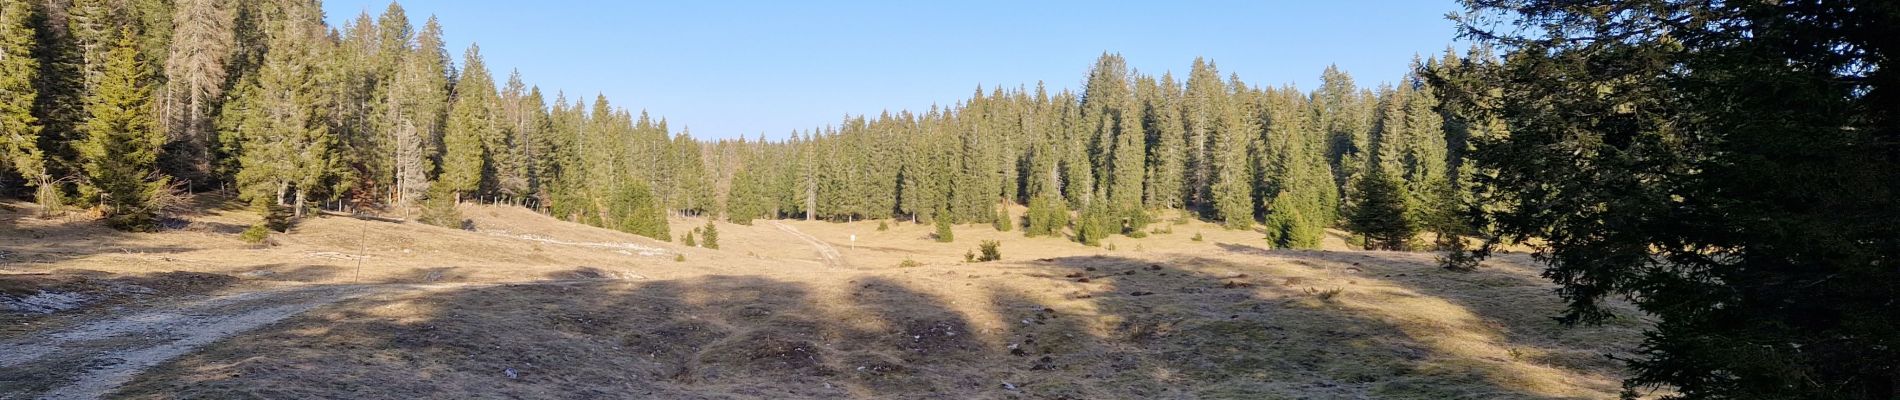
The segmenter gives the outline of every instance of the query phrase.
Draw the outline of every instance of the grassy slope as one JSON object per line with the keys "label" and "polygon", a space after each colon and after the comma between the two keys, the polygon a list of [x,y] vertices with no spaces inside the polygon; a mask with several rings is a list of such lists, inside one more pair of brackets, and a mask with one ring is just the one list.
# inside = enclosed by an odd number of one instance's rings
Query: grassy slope
{"label": "grassy slope", "polygon": [[[174,270],[237,276],[247,281],[341,282],[354,280],[355,254],[365,254],[364,281],[529,281],[582,278],[602,279],[389,295],[346,301],[234,338],[152,370],[120,393],[135,398],[338,397],[504,398],[508,397],[635,398],[929,397],[938,398],[1601,398],[1615,395],[1618,370],[1600,354],[1621,352],[1639,338],[1640,323],[1562,328],[1545,319],[1559,307],[1548,285],[1516,256],[1475,273],[1449,273],[1432,267],[1429,253],[1263,250],[1257,233],[1224,231],[1194,222],[1146,239],[1115,238],[1113,251],[975,226],[959,227],[957,243],[939,244],[925,239],[930,227],[904,224],[879,232],[875,223],[785,222],[840,249],[847,266],[824,267],[813,248],[766,224],[750,227],[720,224],[722,250],[688,248],[548,219],[517,209],[476,206],[463,209],[484,233],[326,217],[307,222],[270,248],[249,247],[215,224],[242,226],[253,216],[217,208],[191,220],[204,228],[152,234],[113,234],[76,222],[49,222],[7,213],[4,249],[24,261],[0,264],[0,270],[16,273],[82,268],[138,277]],[[1003,239],[1004,262],[962,265],[962,254],[983,239]],[[640,255],[599,244],[626,244],[663,250],[664,255]],[[705,221],[685,219],[673,224],[680,233]],[[924,266],[897,268],[907,258]]]}

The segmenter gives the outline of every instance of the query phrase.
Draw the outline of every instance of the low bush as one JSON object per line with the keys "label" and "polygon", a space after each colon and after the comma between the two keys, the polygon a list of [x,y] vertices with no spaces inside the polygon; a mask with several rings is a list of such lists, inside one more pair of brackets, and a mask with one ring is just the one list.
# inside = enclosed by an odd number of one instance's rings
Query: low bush
{"label": "low bush", "polygon": [[1000,241],[986,240],[980,243],[979,248],[981,254],[977,259],[978,262],[985,262],[1001,260],[1000,249]]}

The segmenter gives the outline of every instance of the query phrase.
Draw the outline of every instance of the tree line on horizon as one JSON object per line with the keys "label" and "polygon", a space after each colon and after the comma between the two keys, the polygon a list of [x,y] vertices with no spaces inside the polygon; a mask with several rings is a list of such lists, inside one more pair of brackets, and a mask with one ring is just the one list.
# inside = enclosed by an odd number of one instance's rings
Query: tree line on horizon
{"label": "tree line on horizon", "polygon": [[[1395,84],[1361,88],[1342,70],[1327,68],[1320,90],[1250,85],[1198,58],[1185,78],[1140,74],[1114,53],[1101,56],[1080,92],[995,87],[948,106],[846,117],[839,124],[793,132],[784,140],[701,140],[597,96],[591,101],[546,94],[514,73],[499,81],[474,44],[452,62],[433,16],[418,29],[395,2],[378,17],[365,12],[338,28],[328,27],[318,1],[146,0],[1,1],[6,49],[4,155],[7,187],[28,187],[48,211],[70,205],[99,210],[114,227],[152,230],[166,198],[177,192],[231,189],[264,214],[294,219],[318,203],[416,212],[424,222],[455,226],[454,204],[469,198],[520,204],[570,220],[668,240],[667,215],[709,215],[744,224],[759,218],[902,219],[923,223],[989,223],[1008,230],[1020,224],[1028,235],[1067,235],[1090,245],[1111,234],[1139,235],[1167,209],[1239,229],[1261,229],[1276,247],[1316,247],[1326,228],[1338,226],[1363,234],[1370,248],[1406,249],[1417,232],[1462,233],[1450,217],[1460,194],[1458,150],[1469,124],[1440,106],[1431,83],[1415,72]],[[1474,61],[1449,52],[1414,64],[1415,70],[1459,70]],[[1008,214],[1011,204],[1031,208],[1020,220]]]}
{"label": "tree line on horizon", "polygon": [[[1365,89],[1337,67],[1323,71],[1321,88],[1309,93],[1290,86],[1250,86],[1237,76],[1223,76],[1212,61],[1196,59],[1184,81],[1167,72],[1158,77],[1130,70],[1121,56],[1105,53],[1091,70],[1081,93],[1033,88],[978,88],[969,99],[921,112],[885,112],[875,117],[848,116],[837,125],[795,132],[786,141],[719,141],[712,145],[721,159],[740,159],[713,174],[728,181],[724,215],[737,224],[764,217],[845,220],[898,218],[927,223],[999,223],[1006,229],[1020,224],[1028,235],[1056,235],[1069,226],[1077,240],[1089,243],[1112,234],[1142,235],[1164,210],[1175,210],[1234,229],[1260,229],[1276,247],[1317,247],[1326,227],[1342,226],[1366,236],[1369,248],[1408,249],[1417,231],[1464,234],[1453,217],[1462,199],[1457,147],[1470,129],[1487,129],[1440,105],[1432,85],[1419,74],[1409,74],[1397,84]],[[1415,63],[1416,70],[1453,72],[1489,60],[1481,53],[1476,60],[1451,52]],[[1011,204],[1030,208],[1020,222],[1008,213]]]}

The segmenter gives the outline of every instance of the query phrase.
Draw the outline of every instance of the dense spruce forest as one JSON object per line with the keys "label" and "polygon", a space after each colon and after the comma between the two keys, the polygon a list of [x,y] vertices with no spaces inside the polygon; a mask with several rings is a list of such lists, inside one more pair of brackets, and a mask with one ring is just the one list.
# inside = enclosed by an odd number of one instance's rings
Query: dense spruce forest
{"label": "dense spruce forest", "polygon": [[[1339,224],[1365,234],[1370,248],[1408,248],[1419,230],[1462,234],[1450,216],[1460,196],[1458,150],[1471,129],[1488,129],[1441,105],[1425,74],[1453,74],[1493,60],[1482,52],[1465,58],[1451,52],[1421,61],[1395,85],[1362,88],[1344,71],[1328,68],[1318,91],[1249,84],[1198,58],[1183,77],[1132,71],[1118,54],[1103,54],[1091,69],[1081,93],[1025,87],[977,88],[969,98],[941,107],[845,117],[835,125],[795,131],[782,140],[701,140],[669,127],[667,120],[617,107],[603,96],[587,99],[545,93],[513,72],[501,81],[474,45],[452,61],[433,17],[417,28],[396,3],[377,17],[364,13],[341,28],[326,27],[319,3],[305,1],[7,0],[8,187],[30,187],[41,204],[96,208],[122,229],[149,230],[167,199],[183,191],[232,190],[264,211],[294,218],[313,207],[417,211],[424,221],[456,226],[452,204],[459,201],[507,202],[532,207],[567,219],[667,240],[666,215],[714,215],[742,224],[758,218],[899,219],[921,223],[1024,225],[1028,235],[1069,235],[1091,245],[1108,234],[1140,235],[1168,209],[1247,230],[1260,224],[1273,245],[1316,247],[1325,229]],[[1021,222],[1009,214],[1010,205],[1030,206]]]}

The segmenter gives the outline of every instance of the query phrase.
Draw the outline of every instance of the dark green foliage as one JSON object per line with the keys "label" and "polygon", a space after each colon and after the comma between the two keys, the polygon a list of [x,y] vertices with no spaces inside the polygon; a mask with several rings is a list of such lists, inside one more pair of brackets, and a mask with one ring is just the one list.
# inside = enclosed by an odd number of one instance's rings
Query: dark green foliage
{"label": "dark green foliage", "polygon": [[95,190],[109,225],[122,230],[147,231],[156,229],[157,196],[168,184],[170,178],[157,173],[156,162],[165,138],[151,115],[153,96],[150,70],[141,58],[130,30],[125,30],[108,54],[95,93],[87,98],[86,111],[90,118],[85,125],[86,139],[75,145],[84,163],[89,188]]}
{"label": "dark green foliage", "polygon": [[881,232],[884,231],[888,231],[889,225],[886,220],[879,220],[876,230]]}
{"label": "dark green foliage", "polygon": [[1141,207],[1143,196],[1143,184],[1146,171],[1144,161],[1147,155],[1146,144],[1147,133],[1141,125],[1142,115],[1141,105],[1134,94],[1135,85],[1129,79],[1130,72],[1123,57],[1116,54],[1103,54],[1090,74],[1081,104],[1083,111],[1082,118],[1092,132],[1087,132],[1093,143],[1090,150],[1097,170],[1103,171],[1095,175],[1099,180],[1097,193],[1104,195],[1114,209],[1135,209]]}
{"label": "dark green foliage", "polygon": [[1117,214],[1106,205],[1098,201],[1086,206],[1075,223],[1076,241],[1089,246],[1100,246],[1102,240],[1119,231]]}
{"label": "dark green foliage", "polygon": [[666,215],[658,201],[644,183],[635,183],[621,186],[608,201],[609,206],[607,212],[614,229],[663,241],[670,241],[670,232],[667,226]]}
{"label": "dark green foliage", "polygon": [[954,233],[950,219],[946,216],[948,212],[940,208],[939,211],[933,219],[935,230],[933,237],[937,242],[948,243],[954,241]]}
{"label": "dark green foliage", "polygon": [[247,243],[258,244],[265,243],[268,239],[271,231],[261,223],[252,225],[240,233],[239,238]]}
{"label": "dark green foliage", "polygon": [[1323,237],[1325,224],[1319,215],[1324,215],[1324,208],[1316,199],[1300,197],[1284,193],[1275,197],[1275,202],[1269,206],[1271,210],[1266,222],[1266,239],[1276,247],[1283,248],[1318,248]]}
{"label": "dark green foliage", "polygon": [[1060,236],[1061,232],[1069,223],[1069,211],[1061,204],[1060,200],[1047,196],[1039,196],[1030,202],[1029,208],[1026,216],[1027,222],[1024,235],[1030,237],[1043,236]]}
{"label": "dark green foliage", "polygon": [[984,240],[979,245],[980,254],[976,259],[977,262],[983,262],[998,261],[1002,259],[1000,252],[1000,242],[992,240]]}
{"label": "dark green foliage", "polygon": [[703,247],[710,249],[719,249],[719,234],[715,222],[709,220],[702,231],[703,239]]}
{"label": "dark green foliage", "polygon": [[478,192],[492,175],[489,171],[493,154],[490,138],[501,135],[495,116],[498,112],[495,88],[491,77],[483,62],[478,46],[471,45],[465,53],[461,78],[454,86],[453,99],[443,136],[444,151],[441,160],[441,175],[437,185],[445,185],[457,195]]}
{"label": "dark green foliage", "polygon": [[682,240],[682,244],[689,247],[699,247],[698,243],[693,232],[691,231],[685,234]]}
{"label": "dark green foliage", "polygon": [[238,156],[238,170],[235,178],[241,197],[254,200],[261,198],[292,207],[292,214],[300,217],[310,203],[337,196],[337,188],[350,184],[339,154],[339,133],[331,122],[334,98],[328,90],[334,88],[324,79],[332,78],[322,61],[332,54],[318,16],[305,7],[293,7],[283,22],[275,25],[269,43],[272,49],[252,77],[241,84],[220,129]]}
{"label": "dark green foliage", "polygon": [[427,224],[460,229],[463,225],[463,219],[456,207],[455,195],[445,186],[437,185],[429,190],[423,200],[420,221]]}
{"label": "dark green foliage", "polygon": [[1347,216],[1347,229],[1365,237],[1367,249],[1406,250],[1418,229],[1408,216],[1408,208],[1398,178],[1385,173],[1375,165],[1373,169],[1356,180],[1354,193],[1357,200],[1352,206]]}
{"label": "dark green foliage", "polygon": [[1465,88],[1460,98],[1503,121],[1508,134],[1473,129],[1470,138],[1476,201],[1469,225],[1483,230],[1487,241],[1538,239],[1537,255],[1569,304],[1561,321],[1591,323],[1616,318],[1603,303],[1627,298],[1657,322],[1628,362],[1635,374],[1624,383],[1637,393],[1659,387],[1683,399],[1890,399],[1900,392],[1900,313],[1894,312],[1900,293],[1900,151],[1900,75],[1895,75],[1900,5],[1890,1],[1741,2],[1665,1],[1585,4],[1571,1],[1473,2],[1465,27],[1473,38],[1494,38],[1507,52],[1501,65],[1480,69],[1491,84]]}
{"label": "dark green foliage", "polygon": [[1010,215],[1007,205],[997,207],[996,215],[992,225],[997,231],[1004,232],[1011,231],[1018,222]]}
{"label": "dark green foliage", "polygon": [[1133,237],[1140,237],[1145,236],[1144,228],[1154,222],[1154,217],[1146,210],[1138,206],[1131,208],[1125,208],[1116,213],[1119,217],[1119,221],[1117,232],[1126,235]]}
{"label": "dark green foliage", "polygon": [[31,52],[37,45],[32,22],[38,14],[33,2],[21,0],[0,0],[0,173],[11,171],[26,179],[29,185],[39,187],[38,200],[44,207],[58,205],[58,197],[47,169],[45,153],[39,144],[41,129],[40,121],[32,112],[38,97],[37,79],[41,65]]}
{"label": "dark green foliage", "polygon": [[734,177],[726,209],[726,217],[729,222],[742,225],[750,225],[753,219],[768,217],[771,200],[767,191],[770,190],[769,176],[760,171],[765,166],[761,165],[747,165],[739,168]]}
{"label": "dark green foliage", "polygon": [[253,201],[251,207],[253,212],[259,214],[260,220],[257,224],[271,231],[280,232],[287,232],[292,224],[292,216],[287,208],[267,201]]}

